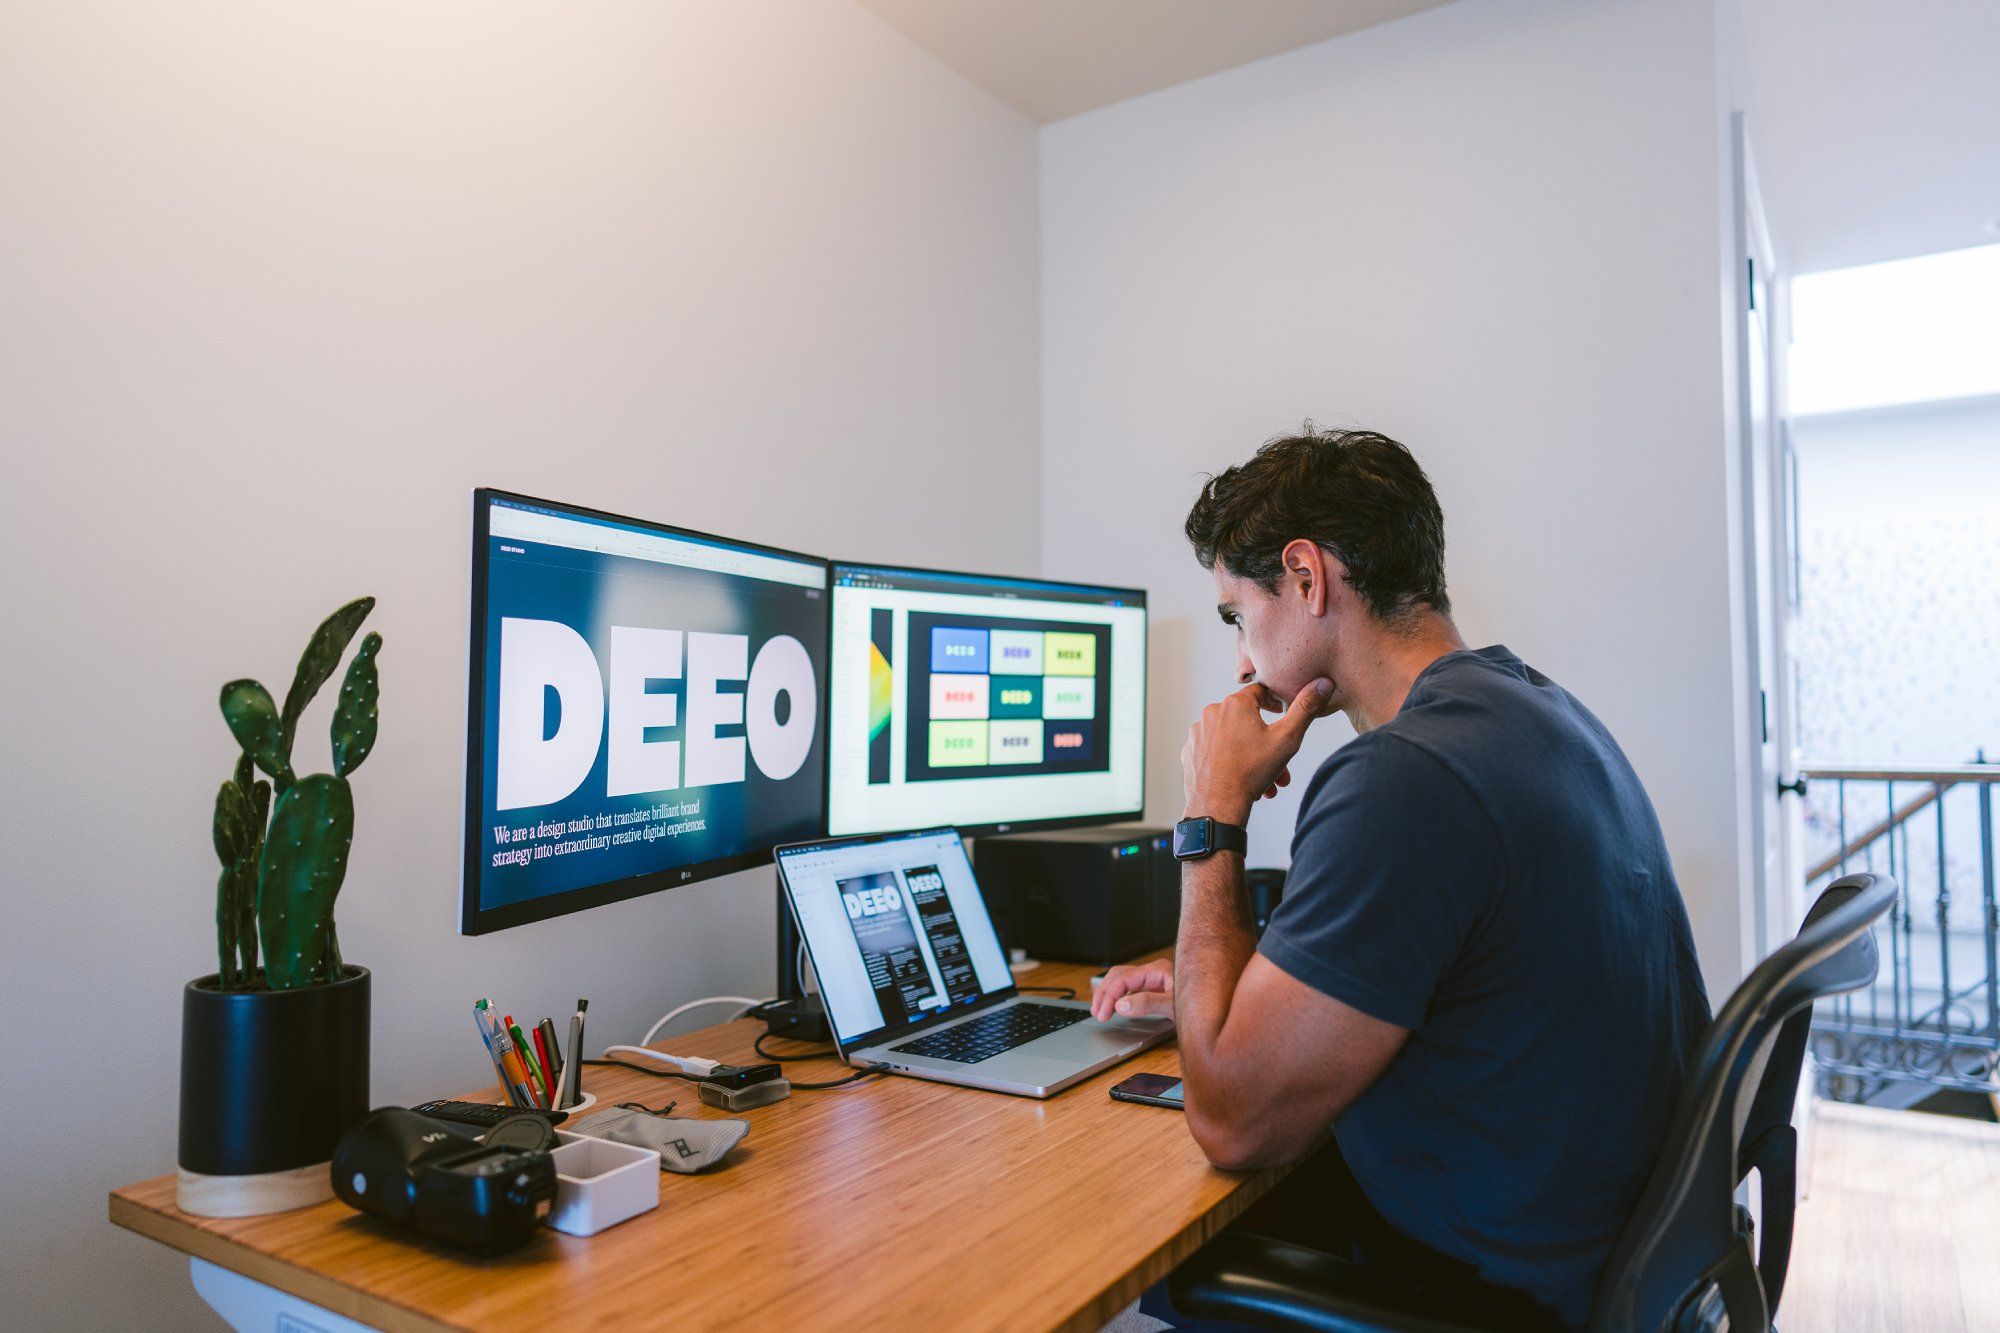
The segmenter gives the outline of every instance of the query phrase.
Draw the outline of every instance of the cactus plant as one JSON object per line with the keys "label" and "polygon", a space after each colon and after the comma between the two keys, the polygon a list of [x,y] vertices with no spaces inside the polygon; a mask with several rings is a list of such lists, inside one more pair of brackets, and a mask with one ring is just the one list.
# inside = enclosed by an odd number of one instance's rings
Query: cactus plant
{"label": "cactus plant", "polygon": [[340,607],[318,627],[301,657],[281,711],[264,685],[249,679],[232,680],[221,689],[220,710],[241,751],[233,776],[216,793],[212,838],[222,869],[217,882],[216,913],[220,990],[289,989],[337,981],[343,973],[332,910],[344,877],[353,830],[353,800],[349,778],[374,747],[378,722],[380,634],[367,634],[347,670],[329,731],[334,772],[299,777],[294,773],[292,751],[298,722],[308,704],[337,669],[351,639],[375,603],[367,596]]}
{"label": "cactus plant", "polygon": [[362,762],[374,745],[377,727],[379,687],[375,658],[382,642],[379,634],[371,633],[364,640],[344,679],[332,724],[332,753],[335,773],[344,777]]}
{"label": "cactus plant", "polygon": [[263,948],[266,975],[273,990],[308,985],[327,968],[333,904],[344,876],[353,827],[352,794],[345,777],[315,773],[303,778],[277,799],[260,864],[258,879],[258,931]]}

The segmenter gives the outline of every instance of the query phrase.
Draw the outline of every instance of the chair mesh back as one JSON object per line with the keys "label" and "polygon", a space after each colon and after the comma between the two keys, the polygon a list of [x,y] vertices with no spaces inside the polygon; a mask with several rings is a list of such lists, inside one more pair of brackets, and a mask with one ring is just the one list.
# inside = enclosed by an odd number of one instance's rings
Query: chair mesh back
{"label": "chair mesh back", "polygon": [[1698,1049],[1652,1174],[1600,1282],[1591,1328],[1604,1333],[1668,1329],[1685,1307],[1727,1282],[1742,1300],[1745,1264],[1753,1288],[1756,1278],[1733,1198],[1743,1174],[1743,1148],[1766,1130],[1789,1120],[1799,1082],[1813,1001],[1870,984],[1879,967],[1872,927],[1896,898],[1896,885],[1886,876],[1859,873],[1836,881],[1821,894],[1797,936],[1757,966],[1724,1004]]}

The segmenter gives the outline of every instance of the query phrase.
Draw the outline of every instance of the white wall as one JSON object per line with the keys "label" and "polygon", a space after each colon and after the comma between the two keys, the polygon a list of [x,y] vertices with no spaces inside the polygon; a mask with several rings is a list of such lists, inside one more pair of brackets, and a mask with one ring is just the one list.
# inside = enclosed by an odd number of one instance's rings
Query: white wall
{"label": "white wall", "polygon": [[[1979,750],[2000,761],[2000,600],[1993,591],[2000,560],[2000,395],[1974,399],[1795,419],[1792,430],[1798,456],[1802,718],[1801,749],[1810,761],[1864,765],[1945,765],[1969,762]],[[1831,815],[1834,792],[1829,783],[1811,804]]]}
{"label": "white wall", "polygon": [[[1797,452],[1800,588],[1798,664],[1801,689],[1801,751],[1810,764],[1931,766],[1969,763],[1979,753],[2000,761],[2000,605],[1992,584],[2000,563],[2000,396],[1799,418],[1792,425]],[[1803,812],[1807,862],[1830,855],[1883,811],[1889,794],[1880,783],[1838,784],[1813,782]],[[1976,795],[1967,787],[1949,793],[1944,804],[1946,872],[1953,902],[1976,905],[1981,894],[1981,842]],[[1927,813],[1898,851],[1898,875],[1914,892],[1928,897],[1937,881],[1936,829]],[[1952,919],[1976,944],[1978,911],[1961,908]],[[1983,959],[1967,963],[1971,976],[1981,976]]]}
{"label": "white wall", "polygon": [[[754,872],[476,940],[457,936],[470,489],[482,482],[827,553],[1032,572],[1038,563],[1036,143],[1032,128],[853,5],[807,0],[730,4],[24,4],[6,0],[0,45],[0,564],[0,746],[6,865],[0,880],[0,998],[9,1021],[0,1287],[9,1327],[210,1327],[170,1251],[107,1225],[105,1191],[173,1167],[180,986],[214,966],[209,802],[233,755],[214,702],[221,681],[251,673],[282,689],[310,627],[347,596],[380,597],[384,734],[357,782],[358,840],[340,914],[346,956],[375,969],[375,1100],[388,1103],[479,1086],[486,1078],[466,1008],[482,992],[525,1014],[561,1011],[588,994],[594,1040],[634,1039],[672,1001],[722,990],[765,994],[772,981],[770,872]],[[323,735],[324,700],[302,734]]]}
{"label": "white wall", "polygon": [[[1687,0],[1630,0],[1618,4],[1467,0],[1047,127],[1042,131],[1044,566],[1151,586],[1156,627],[1149,813],[1170,820],[1179,809],[1178,747],[1195,710],[1232,686],[1233,645],[1178,528],[1201,479],[1301,421],[1380,428],[1410,444],[1437,484],[1448,521],[1450,590],[1471,643],[1504,642],[1578,694],[1620,738],[1660,809],[1712,991],[1719,995],[1741,975],[1739,735],[1725,365],[1727,109],[1716,7]],[[1252,822],[1253,862],[1283,863],[1300,783]],[[1320,725],[1295,771],[1302,778],[1347,732],[1340,720]],[[1130,527],[1107,525],[1106,513],[1140,515]]]}

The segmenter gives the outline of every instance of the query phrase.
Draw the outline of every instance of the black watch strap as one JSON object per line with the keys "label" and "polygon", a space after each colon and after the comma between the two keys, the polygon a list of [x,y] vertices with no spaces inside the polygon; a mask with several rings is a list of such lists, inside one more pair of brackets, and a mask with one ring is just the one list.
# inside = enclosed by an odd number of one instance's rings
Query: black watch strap
{"label": "black watch strap", "polygon": [[1247,854],[1247,829],[1243,826],[1219,821],[1207,816],[1198,816],[1180,820],[1175,829],[1175,857],[1184,861],[1202,859],[1219,851],[1233,851]]}
{"label": "black watch strap", "polygon": [[1211,842],[1213,851],[1230,851],[1247,854],[1247,828],[1244,826],[1211,820]]}

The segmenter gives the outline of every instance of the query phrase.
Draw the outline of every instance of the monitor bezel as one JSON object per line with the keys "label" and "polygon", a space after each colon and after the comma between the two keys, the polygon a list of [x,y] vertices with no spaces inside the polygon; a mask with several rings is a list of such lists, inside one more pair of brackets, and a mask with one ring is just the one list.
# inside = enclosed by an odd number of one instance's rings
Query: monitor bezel
{"label": "monitor bezel", "polygon": [[[1141,668],[1144,687],[1141,700],[1139,805],[1132,809],[1098,814],[955,824],[964,837],[977,838],[1011,833],[1094,827],[1141,820],[1145,814],[1150,681],[1150,613],[1147,590],[1110,584],[1058,580],[1035,576],[995,574],[844,559],[829,562],[829,635],[826,691],[830,699],[831,679],[836,668],[831,641],[835,602],[840,594],[839,574],[842,570],[865,571],[1046,586],[1051,588],[1115,594],[1134,598],[1145,617],[1145,628],[1141,635]],[[828,717],[826,808],[827,838],[862,837],[921,831],[936,825],[930,824],[835,833],[831,829],[832,718]]]}
{"label": "monitor bezel", "polygon": [[[1000,941],[1003,962],[1007,961],[1005,940],[1001,939],[974,862],[964,846],[968,833],[960,826],[932,825],[905,830],[847,835],[826,835],[809,841],[781,844],[773,849],[773,858],[786,906],[817,980],[820,965],[798,913],[797,893],[788,876],[783,855],[794,852],[801,853],[850,844],[915,840],[942,835],[955,835],[972,874],[973,885],[987,914],[988,925]],[[1006,985],[981,995],[980,1000],[957,1009],[885,1025],[848,1040],[841,1037],[830,1006],[826,1006],[823,988],[819,998],[839,1057],[846,1061],[851,1052],[912,1035],[915,1031],[976,1013],[1020,996],[1021,992],[1010,966]]]}
{"label": "monitor bezel", "polygon": [[[774,847],[770,845],[687,866],[674,867],[501,907],[480,908],[478,894],[481,851],[483,761],[478,749],[485,735],[487,578],[490,502],[497,500],[783,558],[823,568],[826,574],[822,663],[816,703],[822,728],[826,726],[831,664],[832,562],[821,556],[492,487],[474,488],[464,801],[465,819],[460,905],[460,934],[482,935],[640,897],[735,872],[774,864]],[[817,826],[823,833],[827,822],[828,768],[821,763]]]}

